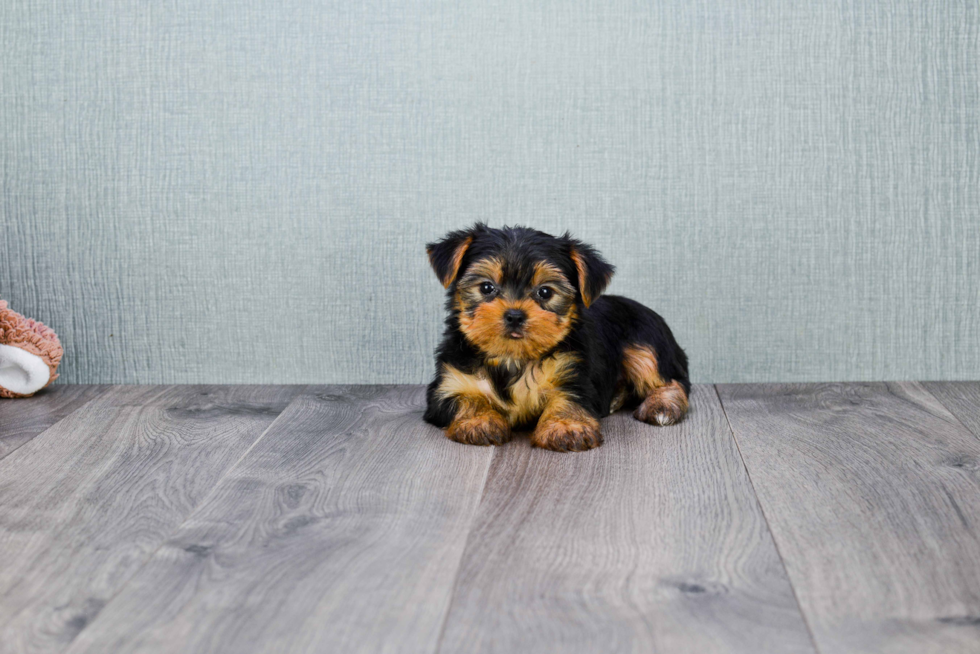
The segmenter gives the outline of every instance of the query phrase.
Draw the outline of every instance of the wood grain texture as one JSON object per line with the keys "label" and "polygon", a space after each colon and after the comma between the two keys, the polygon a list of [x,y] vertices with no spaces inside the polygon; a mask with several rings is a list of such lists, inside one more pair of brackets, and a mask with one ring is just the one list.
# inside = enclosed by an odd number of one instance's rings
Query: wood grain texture
{"label": "wood grain texture", "polygon": [[469,538],[439,652],[814,652],[812,644],[712,387],[695,386],[690,416],[679,425],[663,428],[641,424],[624,411],[604,420],[605,446],[576,456],[532,449],[525,440],[500,448],[493,462],[476,524]]}
{"label": "wood grain texture", "polygon": [[216,488],[208,500],[179,528],[125,589],[80,636],[69,652],[233,652],[432,652],[435,648],[460,558],[494,450],[453,444],[438,430],[421,422],[424,392],[421,387],[354,387],[323,390],[297,398],[269,431]]}
{"label": "wood grain texture", "polygon": [[934,396],[975,435],[980,439],[980,382],[925,382],[921,384]]}
{"label": "wood grain texture", "polygon": [[719,387],[720,395],[748,470],[803,609],[821,652],[977,653],[980,646],[980,442],[918,383],[886,384],[744,385]]}
{"label": "wood grain texture", "polygon": [[86,626],[213,487],[224,472],[252,445],[302,387],[115,387],[68,416],[0,462],[0,653],[59,652]]}
{"label": "wood grain texture", "polygon": [[103,394],[108,390],[109,386],[56,384],[29,398],[0,399],[0,459],[4,458],[28,441],[47,429],[90,400]]}

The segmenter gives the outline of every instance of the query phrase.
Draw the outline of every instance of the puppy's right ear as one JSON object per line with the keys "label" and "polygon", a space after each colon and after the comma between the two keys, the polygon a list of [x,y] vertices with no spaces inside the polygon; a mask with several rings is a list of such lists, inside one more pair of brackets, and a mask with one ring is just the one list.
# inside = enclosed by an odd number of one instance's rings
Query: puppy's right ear
{"label": "puppy's right ear", "polygon": [[429,257],[430,263],[444,287],[448,288],[457,277],[462,260],[467,250],[474,238],[474,230],[458,230],[449,233],[440,241],[427,244],[426,249]]}

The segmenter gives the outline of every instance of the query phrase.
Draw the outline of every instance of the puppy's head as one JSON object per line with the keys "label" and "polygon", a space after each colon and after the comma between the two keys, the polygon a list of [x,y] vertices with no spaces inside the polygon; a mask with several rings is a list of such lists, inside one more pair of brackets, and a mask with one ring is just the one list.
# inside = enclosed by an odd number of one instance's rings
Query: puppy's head
{"label": "puppy's head", "polygon": [[583,307],[587,307],[606,287],[615,269],[591,247],[566,235],[557,237],[532,229],[520,227],[490,228],[481,223],[470,229],[451,232],[441,240],[427,246],[430,263],[450,295],[450,308],[458,318],[460,327],[467,340],[489,357],[521,361],[537,359],[560,343],[570,332]]}

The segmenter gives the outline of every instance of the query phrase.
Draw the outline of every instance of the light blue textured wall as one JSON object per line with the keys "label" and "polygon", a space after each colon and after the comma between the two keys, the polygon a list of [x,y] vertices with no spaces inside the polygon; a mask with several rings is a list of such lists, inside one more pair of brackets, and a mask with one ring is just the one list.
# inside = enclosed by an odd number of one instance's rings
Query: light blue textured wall
{"label": "light blue textured wall", "polygon": [[441,326],[442,290],[428,266],[422,245],[447,230],[480,219],[564,231],[595,243],[620,270],[610,290],[647,302],[666,317],[692,358],[692,375],[698,381],[980,378],[980,3],[913,0],[793,3],[776,0],[401,2],[356,3],[289,0],[54,1],[10,0],[0,4],[0,298],[57,328],[68,350],[62,379],[73,382],[425,382]]}

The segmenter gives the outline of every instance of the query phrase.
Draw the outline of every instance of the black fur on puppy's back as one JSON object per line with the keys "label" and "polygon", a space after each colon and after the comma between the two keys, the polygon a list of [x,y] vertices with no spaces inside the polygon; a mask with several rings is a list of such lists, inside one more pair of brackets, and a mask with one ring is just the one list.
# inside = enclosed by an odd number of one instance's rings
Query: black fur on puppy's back
{"label": "black fur on puppy's back", "polygon": [[[665,320],[658,313],[638,302],[622,296],[604,295],[596,300],[586,311],[587,319],[593,324],[593,335],[598,349],[607,361],[620,361],[623,356],[623,348],[628,345],[650,345],[656,353],[660,375],[666,380],[677,380],[682,386],[686,393],[690,392],[687,356],[676,340]],[[605,384],[609,382],[611,372],[606,370],[601,381]]]}

